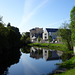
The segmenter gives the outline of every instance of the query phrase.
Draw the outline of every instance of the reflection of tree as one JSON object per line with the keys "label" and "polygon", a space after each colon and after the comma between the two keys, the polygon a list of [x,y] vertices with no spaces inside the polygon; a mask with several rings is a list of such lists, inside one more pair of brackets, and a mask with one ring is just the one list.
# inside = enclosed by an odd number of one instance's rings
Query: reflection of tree
{"label": "reflection of tree", "polygon": [[3,53],[1,54],[0,52],[0,75],[7,75],[8,71],[8,67],[12,66],[11,65],[19,62],[20,54],[21,56],[19,49],[13,49],[9,50],[9,52]]}
{"label": "reflection of tree", "polygon": [[30,53],[30,48],[32,48],[28,46],[24,46],[21,48],[21,52],[26,53]]}
{"label": "reflection of tree", "polygon": [[37,51],[39,55],[42,54],[42,50],[38,49]]}

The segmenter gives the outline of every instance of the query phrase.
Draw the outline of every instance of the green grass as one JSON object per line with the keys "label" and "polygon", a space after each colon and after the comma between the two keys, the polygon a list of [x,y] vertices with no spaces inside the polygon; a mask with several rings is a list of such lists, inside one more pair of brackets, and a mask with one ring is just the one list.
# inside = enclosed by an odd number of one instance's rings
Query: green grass
{"label": "green grass", "polygon": [[75,75],[75,68],[70,70],[69,70],[64,73],[59,74],[61,75]]}
{"label": "green grass", "polygon": [[61,44],[53,43],[55,44],[49,43],[33,43],[28,45],[33,46],[45,48],[49,49],[60,50],[64,52],[72,52],[74,51],[69,51],[66,46],[65,44]]}

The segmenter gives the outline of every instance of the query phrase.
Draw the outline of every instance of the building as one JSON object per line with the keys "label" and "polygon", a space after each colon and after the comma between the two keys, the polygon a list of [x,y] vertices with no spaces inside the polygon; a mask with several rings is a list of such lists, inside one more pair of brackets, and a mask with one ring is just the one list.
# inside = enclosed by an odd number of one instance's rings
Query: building
{"label": "building", "polygon": [[58,30],[59,29],[50,28],[46,28],[44,32],[43,33],[43,40],[47,41],[49,36],[49,34],[52,38],[53,39],[51,40],[56,39],[56,33]]}
{"label": "building", "polygon": [[43,28],[36,28],[38,27],[31,29],[30,32],[30,38],[31,42],[37,41],[38,36],[40,36],[40,38],[42,38],[43,30]]}

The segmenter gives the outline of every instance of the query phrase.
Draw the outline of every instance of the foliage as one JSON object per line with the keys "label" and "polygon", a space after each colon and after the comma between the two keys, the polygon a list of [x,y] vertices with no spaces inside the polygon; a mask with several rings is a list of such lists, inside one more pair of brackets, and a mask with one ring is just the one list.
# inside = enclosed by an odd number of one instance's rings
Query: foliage
{"label": "foliage", "polygon": [[70,29],[71,27],[72,36],[71,34],[72,41],[75,45],[75,6],[74,6],[71,11],[70,14],[71,24]]}
{"label": "foliage", "polygon": [[63,62],[70,59],[72,57],[72,53],[68,52],[64,53],[66,52],[64,52],[61,57],[61,58]]}
{"label": "foliage", "polygon": [[26,53],[30,53],[30,48],[32,47],[28,46],[24,46],[21,48],[21,52]]}
{"label": "foliage", "polygon": [[39,43],[41,39],[39,35],[38,37],[38,41]]}
{"label": "foliage", "polygon": [[[9,26],[7,27],[9,31],[8,34],[8,40],[10,44],[10,47],[15,47],[20,45],[20,41],[21,35],[18,28],[13,26]],[[13,36],[14,36],[14,37],[13,38]]]}
{"label": "foliage", "polygon": [[75,57],[74,55],[71,59],[66,61],[60,64],[62,65],[59,66],[70,69],[71,68],[75,67]]}
{"label": "foliage", "polygon": [[53,36],[49,35],[48,40],[50,43],[52,41],[52,37]]}
{"label": "foliage", "polygon": [[22,35],[21,40],[23,45],[28,45],[26,44],[30,43],[30,33],[28,32],[24,33],[22,33]]}
{"label": "foliage", "polygon": [[5,27],[3,23],[0,23],[0,49],[5,50],[12,49],[10,48],[20,47],[20,41],[21,35],[18,28],[16,27],[11,26]]}
{"label": "foliage", "polygon": [[75,68],[70,70],[69,70],[64,73],[59,74],[61,75],[75,75]]}
{"label": "foliage", "polygon": [[66,44],[67,48],[67,49],[71,50],[72,48],[72,46],[71,35],[71,31],[69,27],[70,25],[67,23],[63,23],[62,25],[64,26],[58,30],[59,37],[60,35],[62,39],[65,44]]}
{"label": "foliage", "polygon": [[51,44],[47,43],[32,43],[34,44],[29,44],[30,46],[34,46],[44,48],[49,49],[60,50],[64,52],[68,52],[72,53],[72,52],[67,50],[67,48],[65,44],[60,44],[56,43],[58,44],[54,43],[55,44],[49,43]]}

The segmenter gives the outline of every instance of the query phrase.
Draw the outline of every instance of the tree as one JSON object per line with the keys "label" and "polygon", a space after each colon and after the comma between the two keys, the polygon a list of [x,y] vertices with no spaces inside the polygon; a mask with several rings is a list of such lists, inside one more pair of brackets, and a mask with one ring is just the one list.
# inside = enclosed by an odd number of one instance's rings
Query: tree
{"label": "tree", "polygon": [[52,40],[52,36],[50,34],[48,38],[49,44]]}
{"label": "tree", "polygon": [[0,16],[0,21],[2,21],[3,16]]}
{"label": "tree", "polygon": [[60,35],[63,41],[66,45],[69,50],[73,49],[72,48],[72,46],[71,35],[71,31],[69,27],[71,25],[69,24],[65,22],[66,23],[61,24],[64,26],[58,30],[59,37]]}
{"label": "tree", "polygon": [[71,11],[70,13],[71,25],[70,26],[72,34],[71,36],[73,44],[75,45],[75,6],[74,6]]}
{"label": "tree", "polygon": [[39,43],[41,39],[39,35],[38,37],[38,41]]}
{"label": "tree", "polygon": [[21,41],[23,45],[28,45],[26,44],[30,43],[30,33],[28,32],[23,33],[25,32],[22,33]]}
{"label": "tree", "polygon": [[10,25],[10,23],[7,27],[8,31],[9,29],[8,36],[8,42],[10,43],[10,47],[19,47],[20,45],[20,41],[21,35],[18,28]]}

